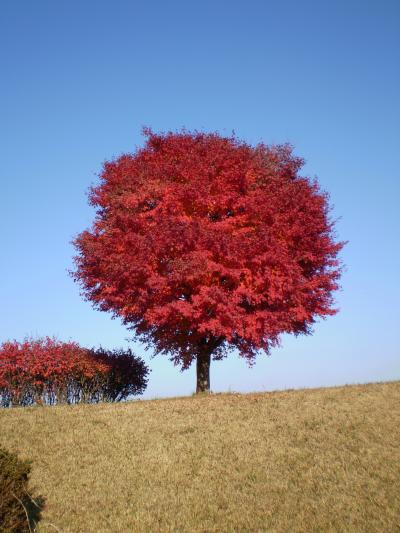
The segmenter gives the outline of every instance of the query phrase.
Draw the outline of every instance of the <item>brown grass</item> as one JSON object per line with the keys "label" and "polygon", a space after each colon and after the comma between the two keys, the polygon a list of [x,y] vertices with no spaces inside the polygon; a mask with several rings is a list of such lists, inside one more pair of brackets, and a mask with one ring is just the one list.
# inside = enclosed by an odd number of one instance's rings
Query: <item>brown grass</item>
{"label": "brown grass", "polygon": [[113,404],[4,409],[0,411],[0,444],[32,461],[32,483],[46,500],[40,531],[85,532],[304,532],[400,531],[400,382],[358,386],[244,395],[234,394]]}

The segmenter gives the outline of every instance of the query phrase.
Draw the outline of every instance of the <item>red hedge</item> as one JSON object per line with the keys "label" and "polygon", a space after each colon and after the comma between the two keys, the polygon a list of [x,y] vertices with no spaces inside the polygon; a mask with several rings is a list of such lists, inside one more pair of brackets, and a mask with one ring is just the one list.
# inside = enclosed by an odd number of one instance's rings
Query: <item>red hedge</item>
{"label": "red hedge", "polygon": [[141,359],[136,356],[129,350],[86,349],[73,342],[66,343],[47,337],[42,339],[26,340],[24,342],[8,341],[0,345],[0,405],[7,407],[11,405],[22,405],[68,403],[111,401],[120,401],[133,394],[141,394],[146,387],[149,370]]}

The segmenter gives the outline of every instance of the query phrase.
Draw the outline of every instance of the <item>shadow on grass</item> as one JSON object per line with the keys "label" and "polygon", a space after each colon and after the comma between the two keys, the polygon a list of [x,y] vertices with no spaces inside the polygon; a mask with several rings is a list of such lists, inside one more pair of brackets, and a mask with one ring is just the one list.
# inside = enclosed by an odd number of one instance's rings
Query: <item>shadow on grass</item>
{"label": "shadow on grass", "polygon": [[42,512],[45,506],[45,498],[41,496],[35,496],[34,499],[31,495],[27,494],[22,502],[29,522],[29,531],[33,532],[36,531],[36,527],[42,517]]}

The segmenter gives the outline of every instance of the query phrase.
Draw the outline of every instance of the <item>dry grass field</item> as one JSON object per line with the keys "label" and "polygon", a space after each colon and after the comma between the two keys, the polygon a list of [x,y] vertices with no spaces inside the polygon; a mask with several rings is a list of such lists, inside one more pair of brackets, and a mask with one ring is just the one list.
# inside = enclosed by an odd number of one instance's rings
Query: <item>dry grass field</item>
{"label": "dry grass field", "polygon": [[257,532],[385,532],[400,531],[400,382],[333,388],[243,395],[231,394],[113,404],[0,409],[0,444],[33,461],[31,483],[46,501],[38,531],[85,532]]}

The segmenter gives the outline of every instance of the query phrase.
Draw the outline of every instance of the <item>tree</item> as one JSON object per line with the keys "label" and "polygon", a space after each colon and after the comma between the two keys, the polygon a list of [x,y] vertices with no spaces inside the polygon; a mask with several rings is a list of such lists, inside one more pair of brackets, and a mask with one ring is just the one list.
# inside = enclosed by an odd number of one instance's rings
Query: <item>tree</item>
{"label": "tree", "polygon": [[251,364],[259,351],[270,352],[271,347],[278,345],[281,333],[308,334],[316,318],[334,314],[332,292],[339,287],[340,265],[337,255],[344,243],[335,241],[327,194],[321,191],[316,181],[299,175],[304,160],[295,156],[290,145],[248,145],[235,137],[225,138],[217,134],[181,131],[157,134],[145,129],[146,142],[143,148],[104,164],[99,184],[90,189],[89,201],[97,210],[93,226],[79,235],[74,242],[77,252],[73,276],[81,285],[84,295],[98,309],[110,312],[132,330],[137,338],[185,369],[197,360],[197,392],[209,390],[210,361],[221,359],[234,349]]}

